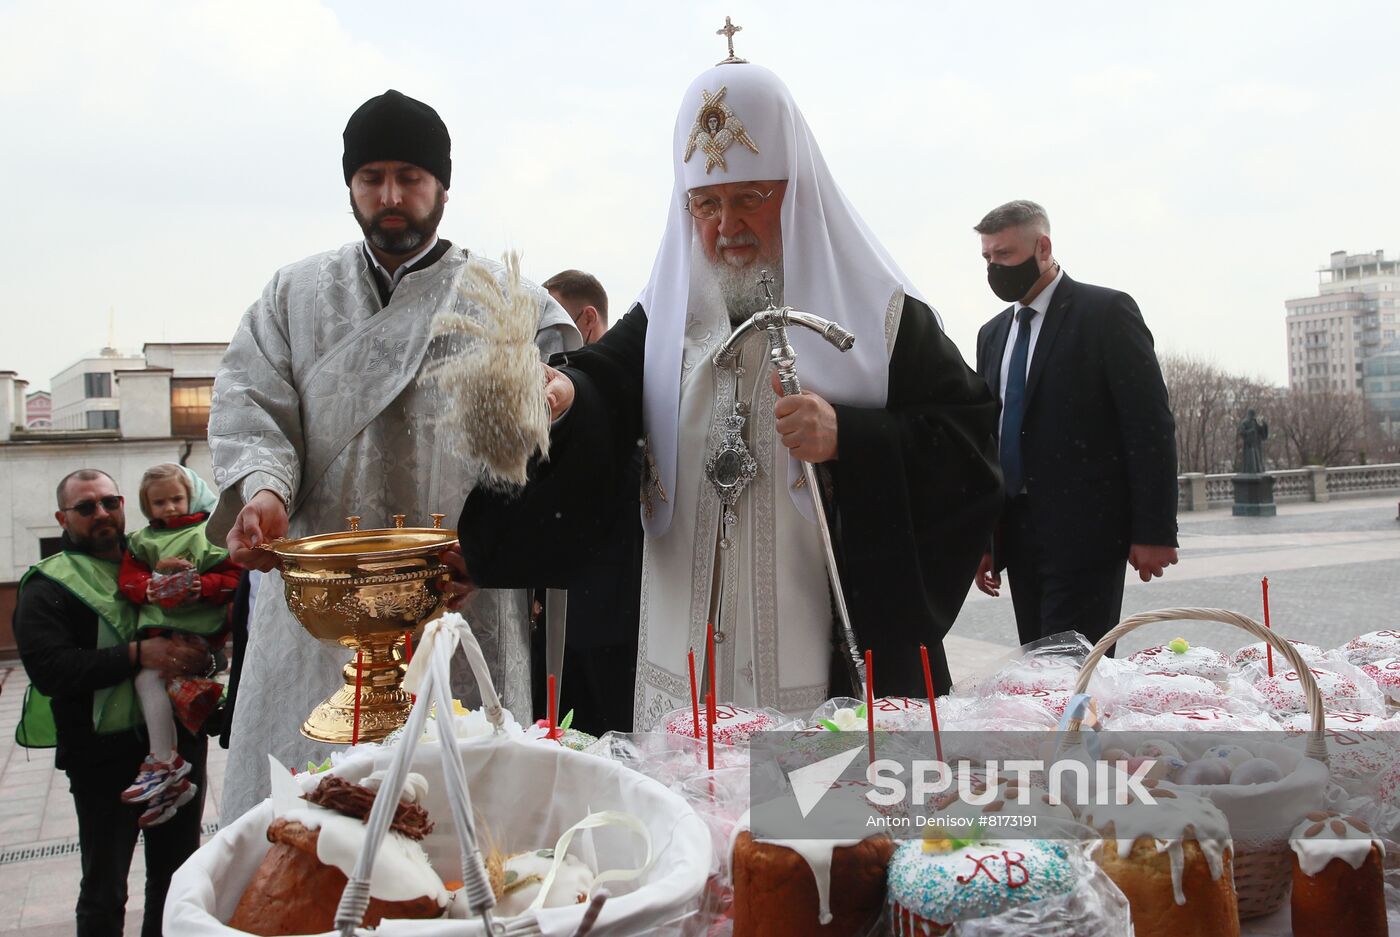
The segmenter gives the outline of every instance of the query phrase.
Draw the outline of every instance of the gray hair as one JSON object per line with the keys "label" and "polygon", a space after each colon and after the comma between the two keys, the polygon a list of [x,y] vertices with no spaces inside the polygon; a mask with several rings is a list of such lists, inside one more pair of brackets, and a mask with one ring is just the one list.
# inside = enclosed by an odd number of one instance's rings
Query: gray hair
{"label": "gray hair", "polygon": [[1045,209],[1036,202],[1021,199],[1006,203],[990,211],[974,228],[975,232],[985,235],[994,235],[1012,227],[1030,226],[1036,228],[1042,234],[1050,234],[1050,224]]}

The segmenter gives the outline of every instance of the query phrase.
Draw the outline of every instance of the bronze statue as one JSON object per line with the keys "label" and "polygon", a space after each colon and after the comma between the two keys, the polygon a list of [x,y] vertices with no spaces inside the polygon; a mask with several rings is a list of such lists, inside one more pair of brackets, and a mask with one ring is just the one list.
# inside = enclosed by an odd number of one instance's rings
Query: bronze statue
{"label": "bronze statue", "polygon": [[1262,443],[1268,436],[1268,425],[1266,421],[1257,418],[1255,410],[1249,409],[1245,420],[1241,423],[1238,434],[1243,440],[1243,454],[1241,468],[1241,474],[1263,474],[1265,470]]}

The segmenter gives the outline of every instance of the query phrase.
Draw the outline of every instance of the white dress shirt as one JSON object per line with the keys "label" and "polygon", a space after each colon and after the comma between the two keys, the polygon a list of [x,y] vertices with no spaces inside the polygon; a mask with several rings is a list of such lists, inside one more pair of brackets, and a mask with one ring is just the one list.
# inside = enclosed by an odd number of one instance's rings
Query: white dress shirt
{"label": "white dress shirt", "polygon": [[[1014,303],[1013,317],[1002,358],[1000,373],[999,399],[1004,402],[1006,393],[1007,381],[1011,358],[1020,330],[1019,311],[1028,306],[1036,311],[1030,322],[1030,331],[1029,347],[1026,361],[1027,375],[1034,356],[1036,344],[1054,293],[1063,276],[1062,268],[1054,278],[1029,304]],[[1001,434],[1001,419],[999,416],[998,440]]]}
{"label": "white dress shirt", "polygon": [[411,267],[428,254],[438,242],[439,238],[435,234],[430,242],[418,253],[401,263],[392,274],[383,266],[366,240],[365,245],[365,251],[374,265],[390,284],[390,291],[396,288],[402,278],[409,271]]}

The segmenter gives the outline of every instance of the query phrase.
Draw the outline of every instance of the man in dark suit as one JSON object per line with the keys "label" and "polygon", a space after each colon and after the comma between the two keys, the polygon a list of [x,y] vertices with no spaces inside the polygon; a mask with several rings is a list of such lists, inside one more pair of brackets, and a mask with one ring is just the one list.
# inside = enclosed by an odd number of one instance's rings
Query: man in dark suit
{"label": "man in dark suit", "polygon": [[1007,498],[992,550],[983,557],[974,582],[986,595],[999,595],[1002,567],[1008,572],[1019,634],[1023,644],[1060,631],[1075,630],[1097,641],[1120,619],[1126,559],[1145,583],[1177,562],[1176,516],[1177,494],[1174,422],[1151,336],[1133,299],[1122,292],[1072,281],[1053,257],[1048,216],[1038,204],[1020,199],[995,208],[977,226],[992,292],[1013,304],[983,326],[977,341],[977,369],[1003,404],[998,444]]}
{"label": "man in dark suit", "polygon": [[[607,532],[599,536],[586,556],[579,559],[567,584],[566,628],[559,688],[558,713],[561,718],[571,710],[575,713],[571,727],[599,736],[607,731],[631,731],[633,724],[633,704],[638,644],[643,534],[638,512],[617,512]],[[583,271],[568,268],[541,284],[574,320],[587,346],[601,339],[608,329],[608,297],[599,279]],[[544,620],[545,589],[537,589],[533,610],[538,609],[533,637],[532,686],[535,712],[545,714],[547,705],[547,626]],[[639,446],[625,469],[627,490],[641,490],[642,450]],[[567,365],[567,353],[558,357],[560,366]]]}

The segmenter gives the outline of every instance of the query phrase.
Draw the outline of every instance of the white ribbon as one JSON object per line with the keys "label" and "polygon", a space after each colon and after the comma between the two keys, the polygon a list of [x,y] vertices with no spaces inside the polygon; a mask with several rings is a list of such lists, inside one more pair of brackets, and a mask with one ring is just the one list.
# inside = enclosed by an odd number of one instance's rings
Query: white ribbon
{"label": "white ribbon", "polygon": [[601,811],[590,813],[567,830],[556,842],[553,859],[549,871],[543,878],[539,892],[526,911],[533,912],[542,908],[575,834],[581,831],[611,825],[624,826],[641,836],[645,844],[646,859],[641,867],[629,870],[611,870],[600,872],[594,879],[589,892],[606,882],[624,882],[633,880],[644,874],[651,867],[653,860],[652,843],[649,831],[644,823],[633,815],[619,811]]}

